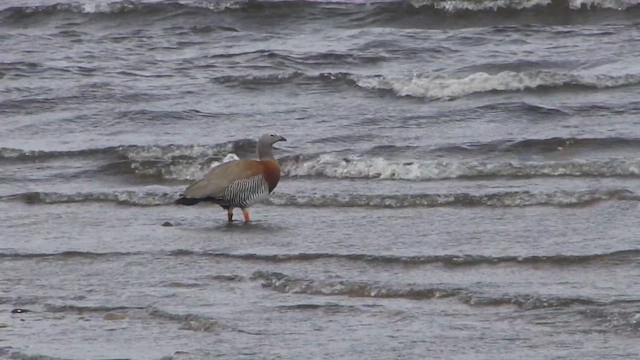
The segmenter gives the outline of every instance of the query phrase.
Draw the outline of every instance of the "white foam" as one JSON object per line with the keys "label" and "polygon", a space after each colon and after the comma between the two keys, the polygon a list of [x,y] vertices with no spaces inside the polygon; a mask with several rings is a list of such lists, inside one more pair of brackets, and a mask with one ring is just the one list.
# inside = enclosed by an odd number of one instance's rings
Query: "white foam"
{"label": "white foam", "polygon": [[[151,1],[134,1],[90,0],[86,0],[73,4],[70,8],[71,10],[84,13],[116,13],[137,10],[148,4],[158,3],[160,4],[165,3],[161,0]],[[246,5],[247,0],[205,0],[195,1],[175,1],[184,5],[198,7],[215,11],[222,11],[228,9],[235,9],[240,8]]]}
{"label": "white foam", "polygon": [[545,6],[551,3],[551,0],[489,0],[479,1],[457,0],[452,1],[430,0],[411,0],[410,2],[414,7],[430,6],[451,12],[465,10],[473,11],[484,10],[496,10],[500,8],[521,9],[530,8],[536,6]]}
{"label": "white foam", "polygon": [[590,8],[600,8],[620,10],[624,10],[630,7],[639,5],[640,1],[636,0],[569,0],[569,5],[571,9],[578,9],[584,6]]}
{"label": "white foam", "polygon": [[424,76],[414,75],[410,77],[367,77],[356,79],[357,85],[365,89],[390,90],[399,96],[423,97],[433,99],[447,99],[465,96],[471,94],[492,91],[519,91],[544,87],[559,87],[565,85],[579,85],[600,88],[616,87],[640,82],[640,74],[628,74],[620,76],[559,73],[547,71],[516,72],[505,71],[497,74],[491,74],[480,72],[463,77],[440,75],[428,75]]}
{"label": "white foam", "polygon": [[246,4],[248,0],[201,0],[194,3],[191,1],[183,2],[187,5],[193,5],[209,9],[215,11],[220,11],[228,9],[236,9],[240,8]]}
{"label": "white foam", "polygon": [[[165,179],[182,180],[195,180],[203,177],[206,172],[212,167],[221,163],[238,159],[237,155],[229,152],[233,147],[233,143],[228,143],[213,146],[199,145],[192,145],[188,146],[178,145],[150,146],[122,146],[116,150],[131,161],[131,166],[136,174],[156,176],[160,176]],[[219,159],[222,157],[221,161],[212,161],[212,159]]]}
{"label": "white foam", "polygon": [[160,159],[167,160],[171,160],[177,157],[204,158],[205,157],[219,156],[230,151],[233,147],[232,143],[211,146],[194,144],[186,146],[180,145],[146,146],[120,146],[117,150],[129,159],[136,160],[156,160]]}
{"label": "white foam", "polygon": [[230,162],[231,161],[235,161],[241,159],[234,153],[229,153],[223,158],[222,163]]}
{"label": "white foam", "polygon": [[484,165],[480,163],[460,163],[444,161],[398,162],[385,159],[378,157],[374,158],[354,157],[345,158],[336,156],[332,154],[323,154],[317,157],[301,162],[293,163],[286,162],[281,165],[283,173],[288,176],[322,176],[336,178],[373,178],[397,180],[424,180],[454,178],[464,176],[478,175],[486,171],[490,171],[491,165]]}
{"label": "white foam", "polygon": [[[547,6],[553,3],[553,0],[483,0],[479,1],[459,0],[451,0],[447,1],[439,0],[410,0],[411,4],[416,7],[422,7],[427,6],[451,12],[462,11],[474,11],[506,9],[514,9],[519,10]],[[583,7],[622,10],[639,4],[638,0],[568,0],[568,8],[575,10]]]}
{"label": "white foam", "polygon": [[142,4],[135,2],[125,1],[121,1],[95,0],[86,0],[81,6],[81,11],[85,13],[111,13],[124,11],[128,11],[140,8]]}
{"label": "white foam", "polygon": [[238,160],[241,159],[234,153],[229,153],[219,162],[216,161],[211,163],[209,169],[212,169],[224,163],[225,163]]}
{"label": "white foam", "polygon": [[355,156],[346,158],[333,154],[325,154],[314,157],[293,161],[282,161],[281,166],[284,176],[318,176],[334,178],[355,178],[423,181],[470,177],[497,176],[509,177],[530,176],[635,176],[640,175],[640,161],[619,159],[591,161],[587,160],[542,163],[534,162],[499,162],[477,161],[395,161],[378,157],[372,158]]}

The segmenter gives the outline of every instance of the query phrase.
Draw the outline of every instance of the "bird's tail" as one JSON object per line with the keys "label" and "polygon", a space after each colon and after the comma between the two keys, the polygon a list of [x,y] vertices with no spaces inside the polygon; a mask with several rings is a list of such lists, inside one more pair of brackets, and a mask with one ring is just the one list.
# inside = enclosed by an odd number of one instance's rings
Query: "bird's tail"
{"label": "bird's tail", "polygon": [[198,204],[199,202],[203,201],[203,199],[197,198],[190,198],[183,196],[182,195],[179,199],[175,200],[175,204],[181,205],[185,205],[189,206]]}

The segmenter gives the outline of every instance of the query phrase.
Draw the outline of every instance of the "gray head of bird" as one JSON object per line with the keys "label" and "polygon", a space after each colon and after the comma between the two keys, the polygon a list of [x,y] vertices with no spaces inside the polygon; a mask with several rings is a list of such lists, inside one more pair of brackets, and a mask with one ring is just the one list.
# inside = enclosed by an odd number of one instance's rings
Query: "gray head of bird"
{"label": "gray head of bird", "polygon": [[264,134],[258,139],[257,148],[258,156],[261,160],[264,159],[273,159],[272,150],[272,145],[277,142],[282,141],[286,141],[286,138],[276,134]]}

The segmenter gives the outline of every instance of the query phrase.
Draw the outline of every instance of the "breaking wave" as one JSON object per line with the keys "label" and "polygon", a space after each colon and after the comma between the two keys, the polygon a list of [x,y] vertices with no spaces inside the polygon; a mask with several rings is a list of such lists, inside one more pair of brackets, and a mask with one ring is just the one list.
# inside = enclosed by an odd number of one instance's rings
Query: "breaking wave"
{"label": "breaking wave", "polygon": [[398,96],[405,96],[438,100],[456,98],[478,93],[491,92],[525,91],[543,88],[552,89],[559,89],[569,87],[580,87],[588,89],[599,89],[635,85],[640,84],[640,74],[629,74],[621,76],[603,75],[583,75],[545,71],[531,71],[519,72],[506,71],[495,74],[480,72],[463,77],[443,75],[414,75],[410,77],[395,77],[377,76],[363,77],[356,80],[357,86],[366,89],[391,91]]}
{"label": "breaking wave", "polygon": [[475,1],[455,0],[451,1],[437,0],[410,0],[409,3],[416,7],[432,7],[436,9],[441,9],[449,12],[468,11],[477,11],[490,10],[495,11],[501,9],[512,9],[519,10],[553,6],[572,10],[587,9],[609,9],[622,10],[638,5],[637,1],[631,0],[538,0],[487,0]]}
{"label": "breaking wave", "polygon": [[604,89],[636,85],[640,84],[640,74],[629,74],[618,76],[602,74],[593,75],[566,73],[547,71],[526,71],[522,72],[506,71],[493,74],[484,72],[478,72],[465,76],[446,75],[436,74],[413,75],[406,77],[393,77],[381,75],[362,76],[343,72],[337,73],[322,73],[314,75],[297,71],[288,73],[277,73],[257,75],[223,76],[212,80],[228,86],[269,86],[287,84],[295,84],[299,85],[323,83],[327,84],[346,85],[366,90],[389,91],[400,97],[411,97],[435,100],[446,100],[480,93],[493,92],[517,92],[540,89],[554,89],[558,90],[575,88],[594,89]]}
{"label": "breaking wave", "polygon": [[252,274],[252,279],[262,281],[262,286],[279,292],[286,293],[317,295],[338,295],[354,297],[395,298],[424,299],[429,299],[451,297],[460,294],[461,289],[455,289],[420,287],[403,289],[383,286],[378,284],[358,281],[319,281],[302,279],[289,276],[281,273],[271,272],[263,272],[259,271]]}
{"label": "breaking wave", "polygon": [[52,151],[26,150],[11,148],[0,148],[0,160],[5,160],[38,161],[61,158],[76,157],[107,156],[124,159],[147,160],[171,160],[184,157],[190,158],[217,157],[223,157],[229,153],[251,153],[255,152],[256,141],[252,139],[243,139],[214,145],[195,144],[191,145],[124,145],[102,148],[64,151]]}
{"label": "breaking wave", "polygon": [[125,145],[103,148],[72,151],[35,151],[10,148],[0,148],[0,162],[33,162],[60,159],[94,157],[103,158],[108,161],[97,170],[100,173],[122,175],[128,174],[154,177],[172,180],[194,180],[203,176],[211,167],[223,162],[236,159],[240,156],[247,157],[255,153],[256,141],[251,139],[244,139],[225,143],[212,145]]}
{"label": "breaking wave", "polygon": [[603,10],[608,9],[621,11],[633,8],[639,4],[634,0],[482,0],[478,1],[458,0],[350,0],[289,0],[275,1],[271,0],[259,1],[237,0],[211,0],[195,1],[188,3],[181,1],[148,2],[134,1],[108,1],[89,1],[70,3],[58,3],[53,5],[14,7],[5,8],[0,11],[14,17],[23,17],[37,15],[53,15],[59,13],[101,14],[117,14],[162,15],[167,13],[209,11],[216,12],[241,10],[247,12],[263,11],[267,9],[289,11],[292,16],[302,9],[317,8],[322,9],[326,3],[328,9],[338,14],[342,8],[336,9],[336,5],[341,5],[345,8],[359,7],[363,13],[370,12],[372,7],[378,12],[391,12],[406,8],[430,11],[440,11],[450,14],[462,12],[494,12],[502,9],[511,10],[563,10],[567,11],[586,10]]}
{"label": "breaking wave", "polygon": [[281,167],[284,175],[291,177],[313,177],[378,179],[423,181],[462,178],[486,178],[497,177],[520,178],[564,176],[609,177],[628,177],[640,175],[640,161],[628,159],[582,160],[542,162],[524,161],[503,161],[438,160],[428,161],[391,160],[380,157],[371,157],[355,155],[345,156],[330,153],[326,154],[288,156],[281,159]]}
{"label": "breaking wave", "polygon": [[[283,175],[291,177],[314,177],[379,179],[424,181],[459,178],[577,176],[624,177],[640,175],[640,161],[624,157],[594,160],[580,159],[559,161],[483,160],[478,157],[489,154],[503,154],[527,159],[534,155],[563,155],[563,151],[570,150],[573,156],[601,151],[619,151],[624,155],[640,149],[640,140],[633,138],[569,138],[560,137],[537,139],[509,139],[486,142],[455,144],[432,148],[407,147],[390,145],[377,146],[358,154],[342,152],[313,154],[286,155],[280,158]],[[98,166],[94,171],[109,175],[134,175],[169,180],[193,180],[201,178],[212,166],[241,157],[254,157],[256,140],[244,139],[215,145],[124,145],[104,148],[69,151],[39,151],[8,148],[0,148],[0,162],[16,163],[91,158],[97,160]],[[448,158],[464,155],[464,160],[441,160],[443,154]],[[415,160],[424,158],[437,160]]]}
{"label": "breaking wave", "polygon": [[129,1],[126,0],[122,1],[91,1],[68,3],[57,3],[52,5],[13,7],[2,9],[0,13],[4,13],[11,18],[22,18],[40,15],[47,15],[52,16],[58,14],[70,13],[87,14],[109,14],[113,15],[122,14],[156,15],[160,15],[164,13],[173,13],[179,11],[191,10],[192,11],[208,9],[214,11],[222,11],[228,9],[235,9],[240,8],[248,2],[245,0],[232,0],[202,1],[191,5],[182,3],[177,1],[154,2]]}

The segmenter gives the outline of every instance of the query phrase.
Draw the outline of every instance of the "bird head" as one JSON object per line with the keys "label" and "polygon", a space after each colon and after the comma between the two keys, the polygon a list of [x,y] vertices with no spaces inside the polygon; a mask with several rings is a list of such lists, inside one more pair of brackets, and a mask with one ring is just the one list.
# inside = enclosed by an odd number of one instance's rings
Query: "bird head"
{"label": "bird head", "polygon": [[285,137],[275,134],[264,134],[259,138],[258,143],[273,145],[275,143],[281,141],[287,141]]}

